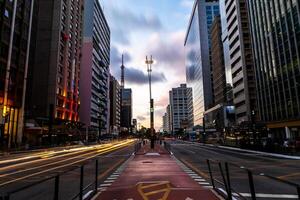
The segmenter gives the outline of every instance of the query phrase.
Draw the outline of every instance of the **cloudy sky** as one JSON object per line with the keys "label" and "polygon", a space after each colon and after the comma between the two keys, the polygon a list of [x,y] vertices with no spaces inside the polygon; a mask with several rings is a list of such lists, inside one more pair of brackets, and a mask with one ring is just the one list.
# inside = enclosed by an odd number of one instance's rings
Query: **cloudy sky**
{"label": "cloudy sky", "polygon": [[176,87],[185,82],[184,39],[190,14],[194,0],[100,0],[100,2],[105,14],[111,30],[111,73],[120,81],[120,76],[121,54],[125,55],[125,87],[130,87],[133,91],[133,117],[137,119],[143,125],[149,127],[149,92],[146,65],[144,64],[146,55],[152,55],[156,62],[153,66],[153,70],[152,77],[154,82],[152,86],[153,96],[155,103],[155,128],[158,129],[162,127],[162,116],[168,103],[168,92],[172,87]]}

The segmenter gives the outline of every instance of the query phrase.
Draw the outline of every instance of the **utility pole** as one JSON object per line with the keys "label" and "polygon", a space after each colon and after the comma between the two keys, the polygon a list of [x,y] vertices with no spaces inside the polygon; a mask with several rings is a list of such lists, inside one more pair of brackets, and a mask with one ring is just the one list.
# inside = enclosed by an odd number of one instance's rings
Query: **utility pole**
{"label": "utility pole", "polygon": [[153,150],[154,146],[155,135],[154,130],[154,100],[152,98],[151,81],[152,64],[153,64],[152,54],[149,61],[147,56],[146,55],[146,59],[145,63],[147,64],[147,69],[149,82],[149,86],[150,102],[150,125],[151,141],[151,147]]}

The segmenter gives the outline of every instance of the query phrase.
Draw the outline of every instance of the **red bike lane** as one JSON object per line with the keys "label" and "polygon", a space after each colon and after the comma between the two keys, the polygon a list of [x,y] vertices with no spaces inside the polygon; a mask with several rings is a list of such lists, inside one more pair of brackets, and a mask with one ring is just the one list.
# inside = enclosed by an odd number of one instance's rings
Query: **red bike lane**
{"label": "red bike lane", "polygon": [[151,150],[148,145],[144,145],[131,161],[128,162],[125,169],[111,185],[105,190],[99,193],[95,200],[216,200],[220,199],[210,189],[202,187],[185,172],[184,172],[168,152],[159,145],[156,145],[154,150]]}

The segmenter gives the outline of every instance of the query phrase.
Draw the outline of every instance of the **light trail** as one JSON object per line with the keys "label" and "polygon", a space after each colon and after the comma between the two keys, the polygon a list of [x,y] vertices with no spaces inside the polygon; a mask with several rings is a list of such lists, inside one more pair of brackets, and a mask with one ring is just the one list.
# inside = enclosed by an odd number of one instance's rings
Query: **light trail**
{"label": "light trail", "polygon": [[[132,139],[133,140],[128,140],[126,141],[107,148],[96,151],[98,152],[96,155],[95,152],[91,152],[87,154],[84,154],[84,156],[91,154],[95,154],[84,158],[80,160],[79,160],[69,163],[51,168],[38,172],[31,174],[18,178],[5,182],[0,184],[0,187],[19,181],[35,176],[48,172],[62,168],[66,167],[82,162],[96,157],[105,153],[112,152],[110,151],[116,150],[134,143],[136,141]],[[1,176],[0,177],[6,176],[23,172],[25,172],[22,170],[8,174],[5,174]],[[36,167],[36,168],[40,168],[45,167],[45,165],[44,165]],[[53,166],[53,164],[57,164],[57,162],[55,163],[51,163]],[[28,169],[24,170],[27,171],[32,169]],[[48,167],[51,164],[47,164]],[[69,158],[67,161],[70,160]],[[66,160],[63,161],[66,162]]]}

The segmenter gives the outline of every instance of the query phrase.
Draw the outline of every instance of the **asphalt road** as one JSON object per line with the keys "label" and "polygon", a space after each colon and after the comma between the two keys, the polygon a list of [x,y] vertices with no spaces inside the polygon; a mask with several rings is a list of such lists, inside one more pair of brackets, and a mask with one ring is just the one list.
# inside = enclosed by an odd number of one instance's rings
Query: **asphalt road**
{"label": "asphalt road", "polygon": [[[296,188],[259,175],[261,173],[267,174],[276,177],[295,183],[300,184],[300,160],[283,159],[267,156],[263,156],[259,154],[241,152],[234,150],[223,149],[215,146],[209,146],[197,143],[193,143],[180,141],[170,142],[171,146],[171,150],[180,161],[206,179],[210,180],[206,159],[212,159],[217,161],[234,163],[238,167],[229,165],[229,171],[232,189],[246,197],[250,195],[249,183],[247,173],[245,170],[240,168],[239,166],[249,168],[253,173],[255,191],[257,195],[257,199],[264,199],[268,200],[273,199],[298,199]],[[219,168],[218,163],[212,163],[211,166],[214,178],[222,182],[223,180]],[[225,190],[225,188],[220,184],[216,183],[216,187]]]}
{"label": "asphalt road", "polygon": [[[80,166],[85,164],[83,169],[84,175],[83,177],[85,192],[86,193],[94,188],[94,185],[86,187],[95,180],[95,159],[98,159],[99,166],[98,169],[98,184],[99,184],[125,161],[130,157],[134,149],[134,141],[122,141],[107,144],[84,147],[73,148],[65,150],[61,150],[29,153],[4,157],[0,158],[0,196],[6,194],[9,192],[14,191],[40,181],[54,176],[58,173],[62,174],[59,179],[59,199],[71,199],[79,193],[80,181]],[[10,195],[10,200],[28,200],[53,199],[54,189],[54,178],[37,185]]]}

